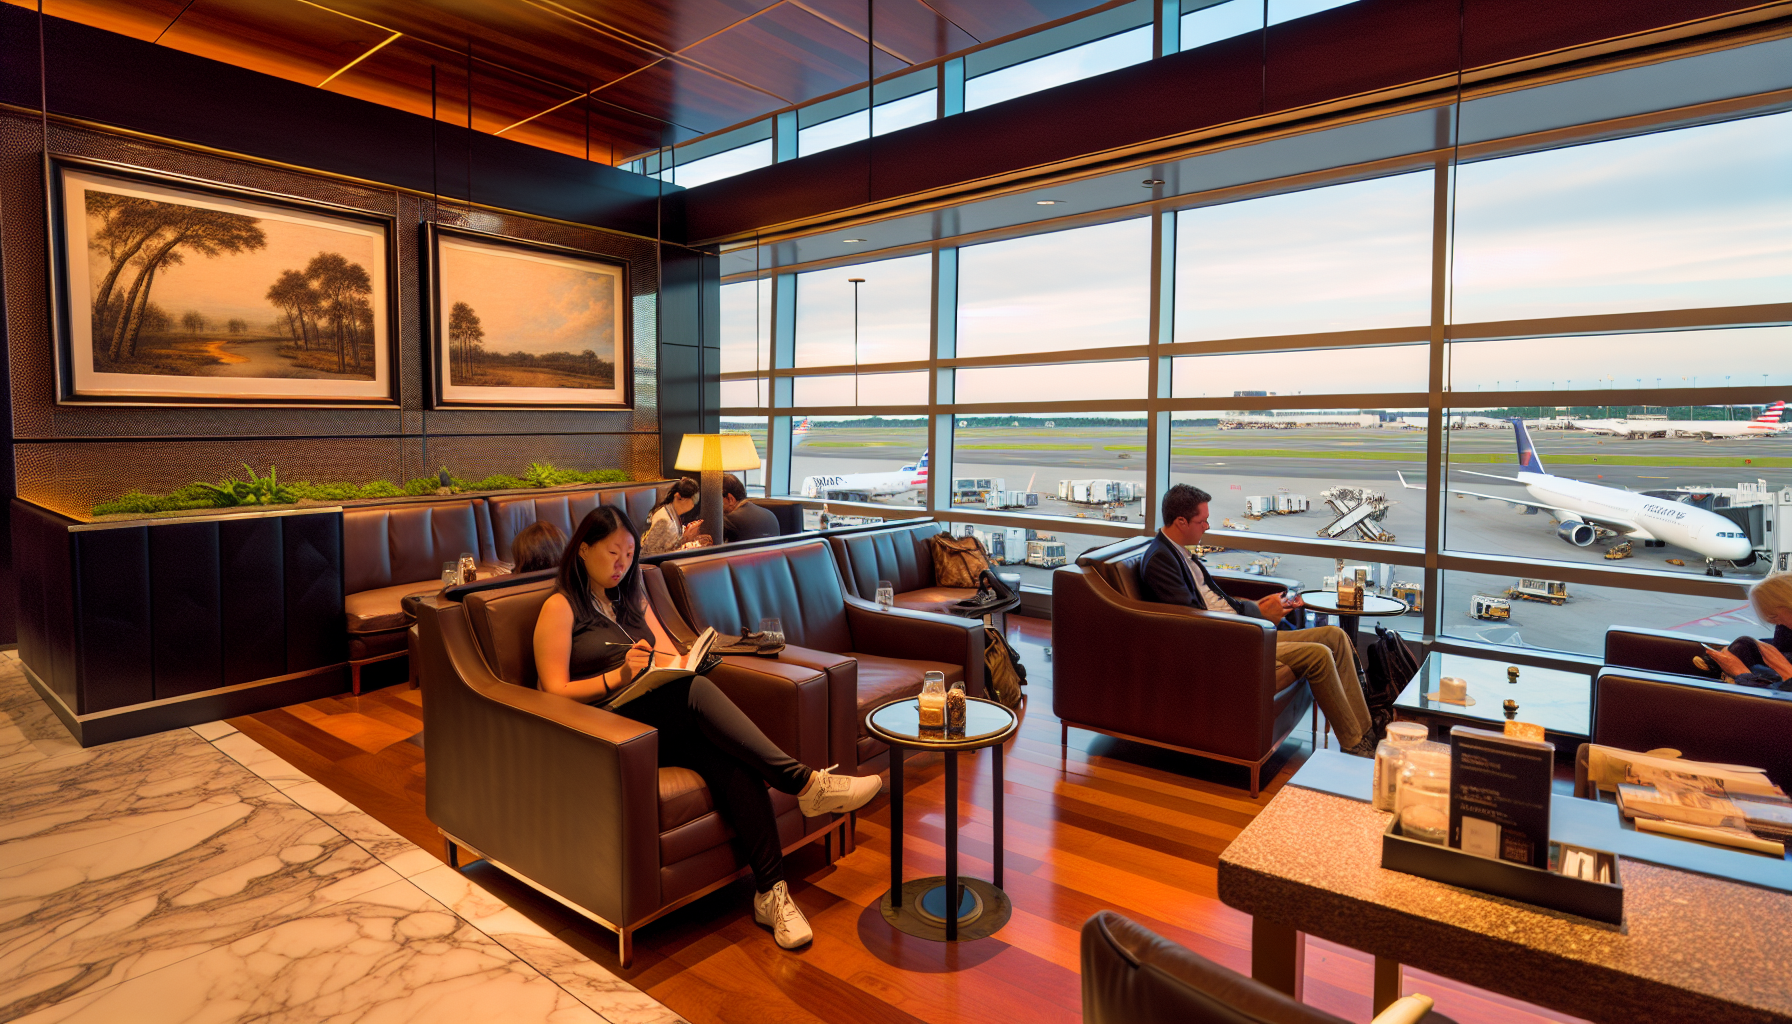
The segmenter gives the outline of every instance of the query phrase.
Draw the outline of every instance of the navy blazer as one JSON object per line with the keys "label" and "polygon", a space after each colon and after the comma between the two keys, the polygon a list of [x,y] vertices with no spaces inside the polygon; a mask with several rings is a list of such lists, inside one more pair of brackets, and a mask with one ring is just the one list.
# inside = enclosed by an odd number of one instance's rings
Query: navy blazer
{"label": "navy blazer", "polygon": [[[1142,592],[1146,600],[1162,603],[1185,605],[1206,611],[1205,602],[1200,598],[1196,581],[1189,568],[1189,559],[1185,559],[1175,544],[1159,532],[1155,537],[1140,565],[1139,580]],[[1191,560],[1205,576],[1207,585],[1226,600],[1238,615],[1265,619],[1256,603],[1228,595],[1197,557]]]}

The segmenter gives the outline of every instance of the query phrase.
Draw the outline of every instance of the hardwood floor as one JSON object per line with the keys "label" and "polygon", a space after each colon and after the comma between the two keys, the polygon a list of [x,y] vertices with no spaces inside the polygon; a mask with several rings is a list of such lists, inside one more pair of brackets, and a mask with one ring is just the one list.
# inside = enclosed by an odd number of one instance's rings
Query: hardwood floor
{"label": "hardwood floor", "polygon": [[[913,938],[888,928],[876,906],[887,888],[892,830],[886,793],[861,812],[856,850],[829,866],[815,844],[793,856],[787,866],[794,894],[817,934],[812,947],[784,952],[751,919],[748,880],[706,897],[640,932],[633,968],[619,968],[613,936],[481,863],[467,874],[552,932],[695,1022],[1076,1021],[1080,1019],[1079,928],[1094,911],[1111,907],[1239,972],[1249,972],[1250,918],[1218,902],[1215,869],[1218,856],[1310,753],[1303,730],[1283,748],[1258,800],[1249,799],[1244,769],[1074,730],[1068,759],[1060,757],[1058,722],[1051,714],[1050,622],[1013,616],[1008,627],[1031,679],[1023,726],[1008,748],[1005,768],[1005,884],[1015,909],[1011,920],[991,938],[955,946]],[[441,854],[441,843],[423,810],[425,757],[419,692],[400,685],[358,697],[340,696],[233,720],[239,729],[427,850]],[[940,755],[914,755],[905,763],[905,871],[909,877],[944,873],[944,770]],[[1306,1001],[1349,1020],[1369,1020],[1373,964],[1368,956],[1330,942],[1308,940]],[[1440,1011],[1465,1024],[1511,1024],[1572,1019],[1409,968],[1404,991],[1433,995]],[[960,756],[960,867],[971,876],[989,877],[991,846],[990,751]]]}

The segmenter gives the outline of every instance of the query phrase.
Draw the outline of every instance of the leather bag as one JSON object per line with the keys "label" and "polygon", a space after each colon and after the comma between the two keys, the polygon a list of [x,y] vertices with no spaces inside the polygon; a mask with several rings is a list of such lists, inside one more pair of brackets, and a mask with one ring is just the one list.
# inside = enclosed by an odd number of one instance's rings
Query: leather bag
{"label": "leather bag", "polygon": [[934,566],[935,584],[940,587],[973,588],[978,587],[980,578],[989,568],[988,557],[980,542],[975,537],[955,537],[941,533],[931,537],[931,552]]}
{"label": "leather bag", "polygon": [[986,669],[986,689],[991,697],[1012,710],[1018,709],[1024,698],[1022,687],[1026,685],[1026,672],[1017,653],[1006,641],[998,629],[986,625],[986,643],[984,653]]}
{"label": "leather bag", "polygon": [[1366,703],[1370,711],[1373,725],[1378,736],[1384,732],[1387,722],[1392,720],[1394,703],[1405,687],[1418,672],[1421,661],[1398,633],[1378,625],[1376,629],[1377,638],[1366,646],[1367,670],[1360,674]]}

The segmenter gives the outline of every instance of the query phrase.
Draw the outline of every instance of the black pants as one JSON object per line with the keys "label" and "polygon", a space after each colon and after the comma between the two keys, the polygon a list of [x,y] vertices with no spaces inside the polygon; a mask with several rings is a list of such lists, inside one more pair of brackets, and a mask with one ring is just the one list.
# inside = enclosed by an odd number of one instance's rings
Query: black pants
{"label": "black pants", "polygon": [[781,844],[766,785],[793,795],[805,788],[813,771],[785,754],[718,687],[705,677],[695,675],[683,681],[670,683],[618,709],[617,713],[659,730],[659,764],[665,767],[683,767],[696,771],[707,783],[719,813],[734,831],[737,853],[752,866],[757,890],[763,894],[783,879]]}

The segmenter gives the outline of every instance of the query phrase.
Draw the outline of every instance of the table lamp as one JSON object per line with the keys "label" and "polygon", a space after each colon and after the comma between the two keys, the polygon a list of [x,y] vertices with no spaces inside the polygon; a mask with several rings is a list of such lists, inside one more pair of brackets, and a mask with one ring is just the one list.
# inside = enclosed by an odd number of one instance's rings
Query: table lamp
{"label": "table lamp", "polygon": [[751,436],[743,434],[701,434],[687,433],[683,437],[674,468],[681,471],[698,471],[700,475],[700,506],[703,514],[704,530],[716,544],[724,543],[722,497],[722,479],[724,471],[754,469],[761,464]]}

